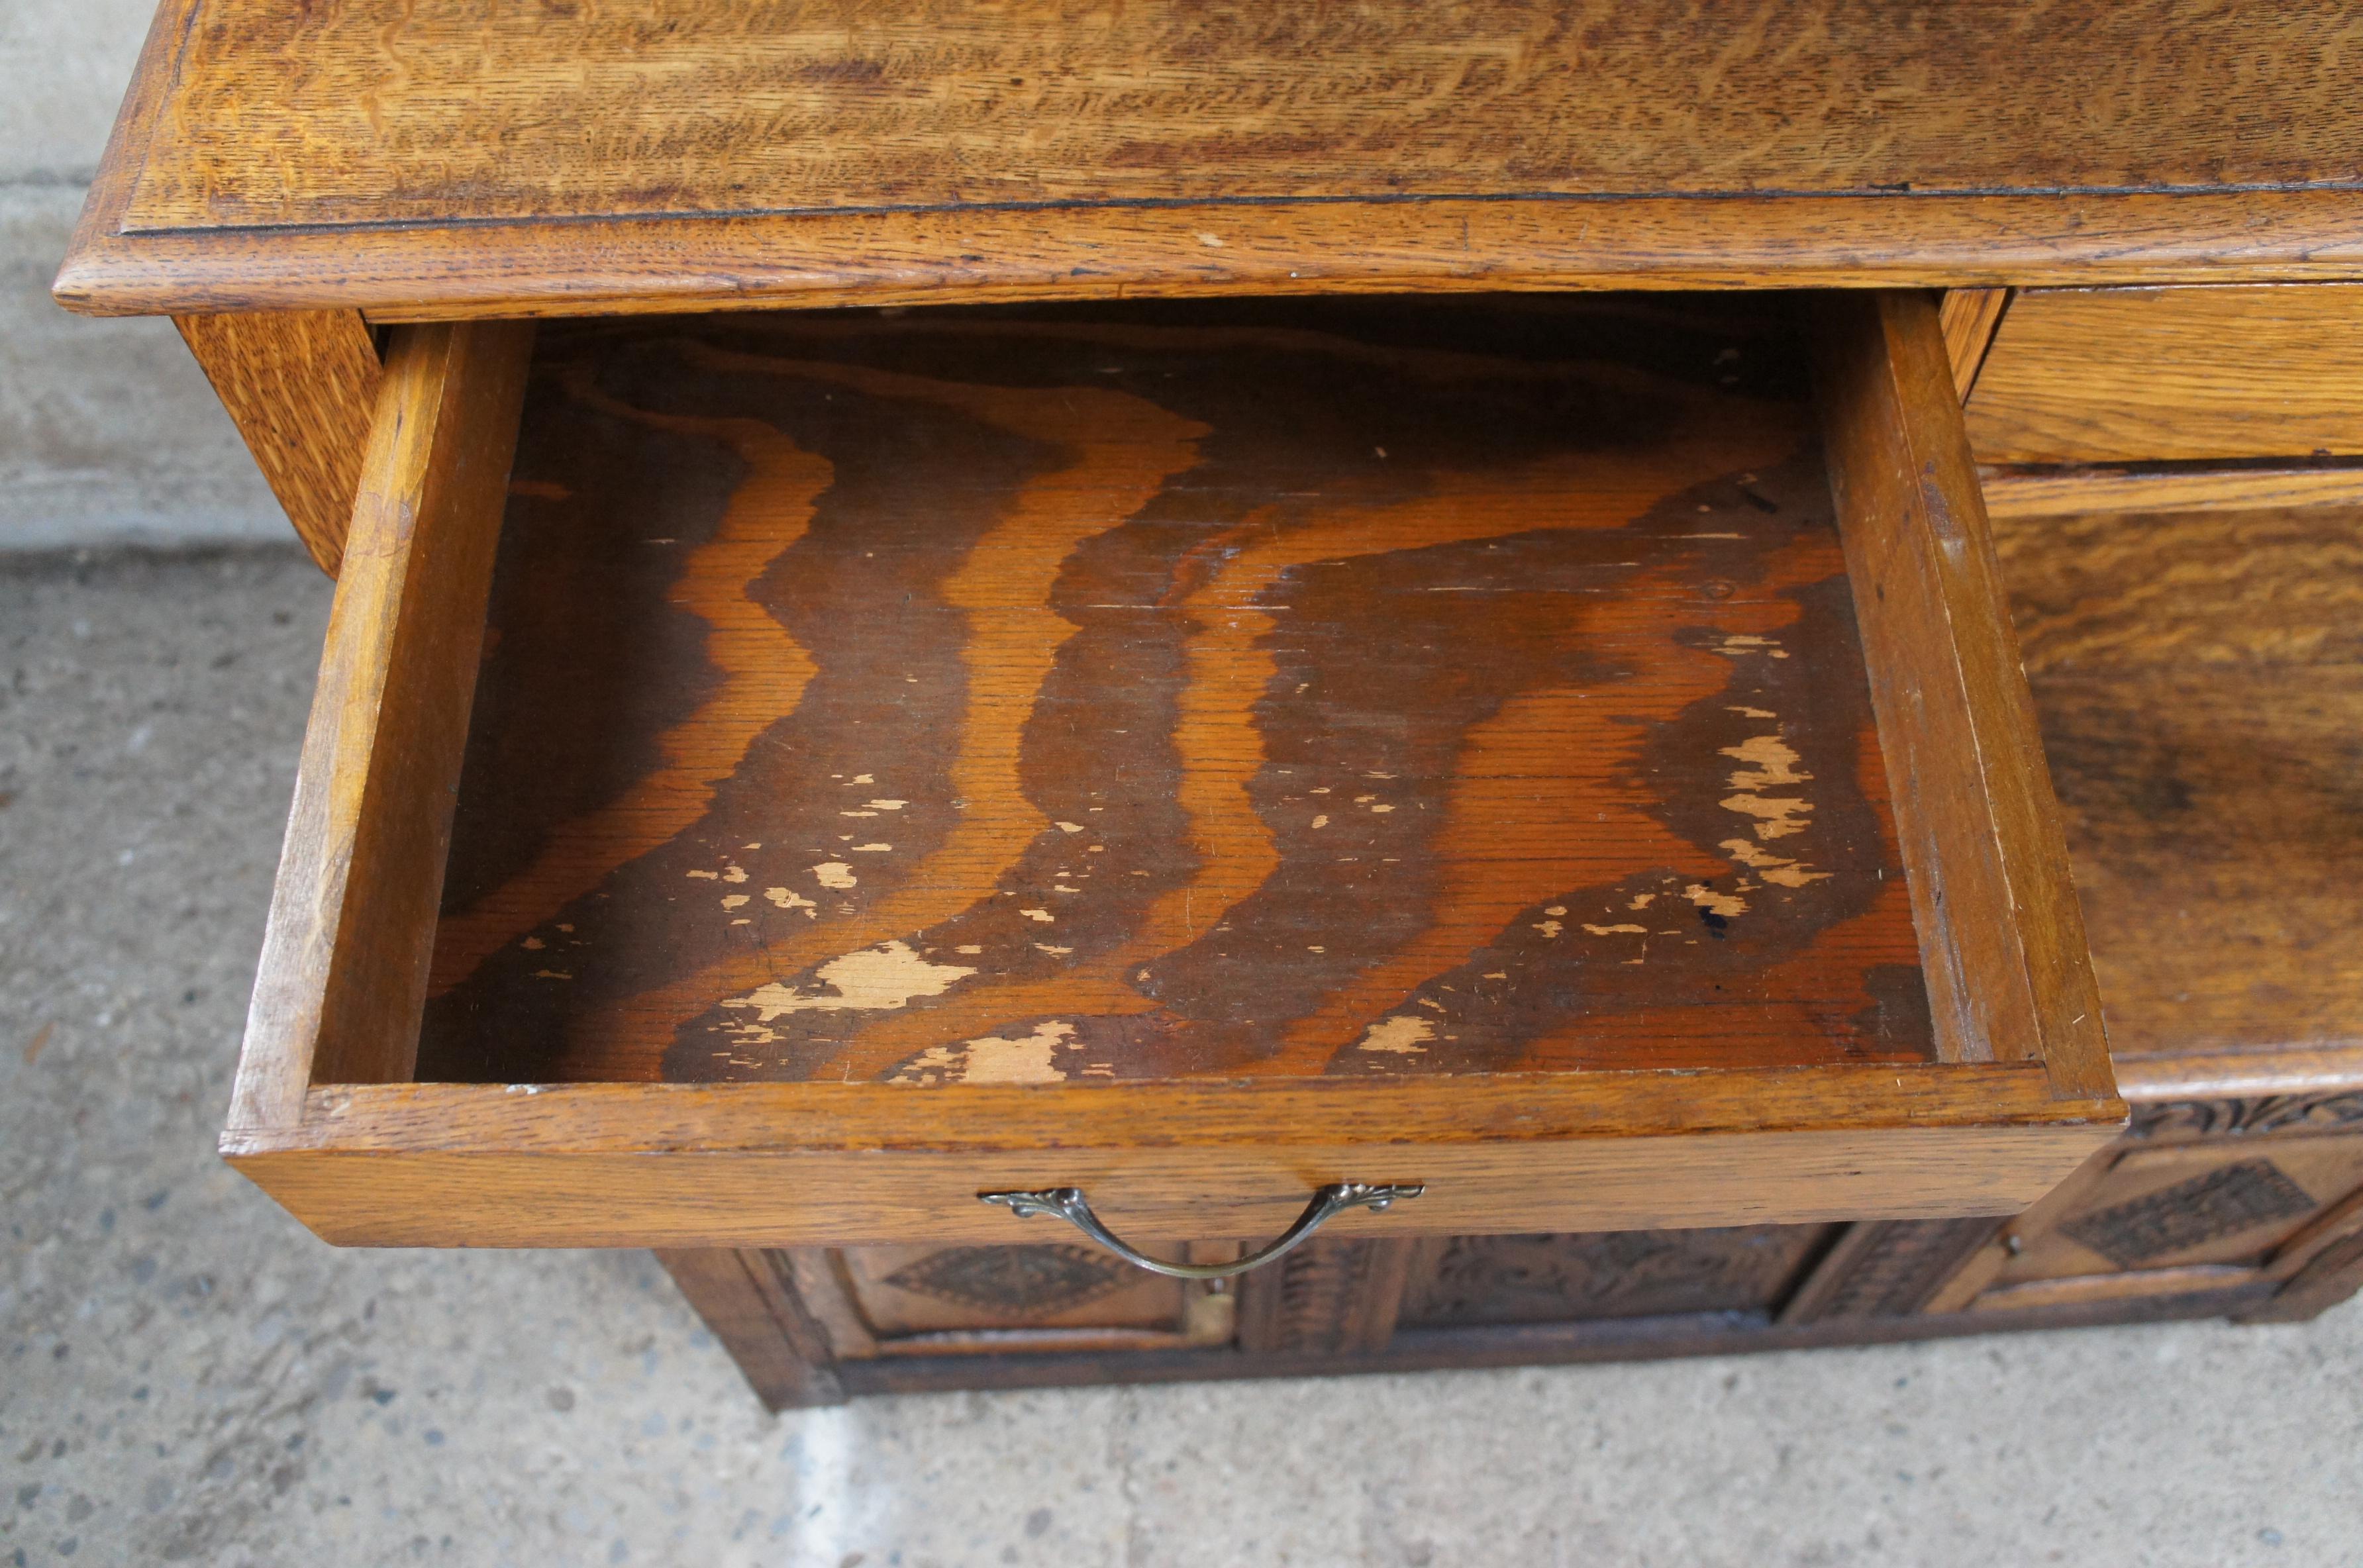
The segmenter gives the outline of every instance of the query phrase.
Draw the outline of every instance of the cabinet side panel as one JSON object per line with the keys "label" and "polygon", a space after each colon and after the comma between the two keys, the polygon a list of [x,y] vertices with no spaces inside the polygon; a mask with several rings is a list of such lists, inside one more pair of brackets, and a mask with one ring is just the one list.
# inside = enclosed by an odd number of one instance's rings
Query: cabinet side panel
{"label": "cabinet side panel", "polygon": [[174,318],[182,336],[200,363],[309,554],[332,577],[339,569],[383,370],[373,331],[355,310],[183,315]]}

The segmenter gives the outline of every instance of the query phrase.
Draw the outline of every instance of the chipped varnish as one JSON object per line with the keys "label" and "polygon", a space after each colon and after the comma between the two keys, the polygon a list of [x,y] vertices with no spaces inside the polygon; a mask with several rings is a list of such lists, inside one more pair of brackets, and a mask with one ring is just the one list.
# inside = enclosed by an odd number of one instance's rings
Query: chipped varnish
{"label": "chipped varnish", "polygon": [[1932,1032],[1839,543],[1793,329],[1780,302],[1647,306],[1614,300],[1359,304],[1348,302],[749,318],[554,329],[545,337],[504,535],[420,1055],[425,1079],[1046,1082],[1928,1061]]}

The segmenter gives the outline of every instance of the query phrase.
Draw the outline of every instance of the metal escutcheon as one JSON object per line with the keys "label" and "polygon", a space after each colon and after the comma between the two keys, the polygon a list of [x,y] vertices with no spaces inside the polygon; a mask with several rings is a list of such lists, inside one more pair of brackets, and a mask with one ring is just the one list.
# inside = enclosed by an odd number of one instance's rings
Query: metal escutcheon
{"label": "metal escutcheon", "polygon": [[1207,1264],[1172,1264],[1147,1255],[1116,1237],[1094,1216],[1082,1189],[1073,1187],[979,1193],[983,1203],[1006,1207],[1019,1219],[1043,1213],[1064,1219],[1093,1241],[1136,1266],[1162,1275],[1191,1280],[1214,1280],[1237,1275],[1277,1259],[1297,1247],[1337,1213],[1358,1207],[1382,1212],[1395,1201],[1417,1198],[1425,1190],[1424,1185],[1374,1185],[1349,1181],[1321,1187],[1297,1220],[1276,1240],[1259,1251],[1232,1263]]}

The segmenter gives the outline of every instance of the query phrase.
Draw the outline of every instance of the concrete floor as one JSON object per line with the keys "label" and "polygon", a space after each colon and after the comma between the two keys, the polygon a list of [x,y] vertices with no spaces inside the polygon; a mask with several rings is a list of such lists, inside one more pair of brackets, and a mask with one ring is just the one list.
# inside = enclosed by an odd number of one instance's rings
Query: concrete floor
{"label": "concrete floor", "polygon": [[2363,1309],[2292,1328],[2177,1326],[1637,1366],[875,1401],[779,1419],[766,1416],[646,1254],[359,1253],[324,1247],[213,1158],[328,591],[291,551],[186,557],[0,558],[0,1187],[8,1232],[0,1275],[0,1563],[317,1563],[1074,1564],[2363,1564]]}
{"label": "concrete floor", "polygon": [[0,549],[83,547],[100,543],[279,540],[285,527],[242,444],[169,321],[160,318],[94,320],[69,315],[48,297],[157,0],[0,0]]}

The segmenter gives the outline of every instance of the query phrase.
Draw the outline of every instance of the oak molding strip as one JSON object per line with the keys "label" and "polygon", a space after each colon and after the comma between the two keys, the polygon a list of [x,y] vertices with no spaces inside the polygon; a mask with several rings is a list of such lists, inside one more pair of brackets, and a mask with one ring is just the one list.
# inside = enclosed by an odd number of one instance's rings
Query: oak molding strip
{"label": "oak molding strip", "polygon": [[61,304],[89,315],[358,308],[374,322],[689,312],[721,308],[1005,303],[1130,296],[1639,289],[2033,286],[2363,280],[2363,192],[2107,195],[1657,197],[1324,205],[1296,200],[1228,210],[1222,250],[1204,246],[1205,207],[1096,212],[1068,237],[1037,213],[985,210],[863,215],[494,222],[383,229],[364,244],[342,228],[122,236],[95,185],[86,223],[54,286]]}
{"label": "oak molding strip", "polygon": [[2180,1052],[2167,1055],[2131,1055],[2115,1057],[2114,1066],[2120,1091],[2129,1101],[2145,1102],[2288,1096],[2341,1092],[2363,1092],[2363,1041],[2270,1051]]}
{"label": "oak molding strip", "polygon": [[2100,513],[2252,510],[2279,507],[2363,504],[2363,459],[2306,461],[2071,466],[1982,466],[1979,473],[1990,516],[2013,518]]}

